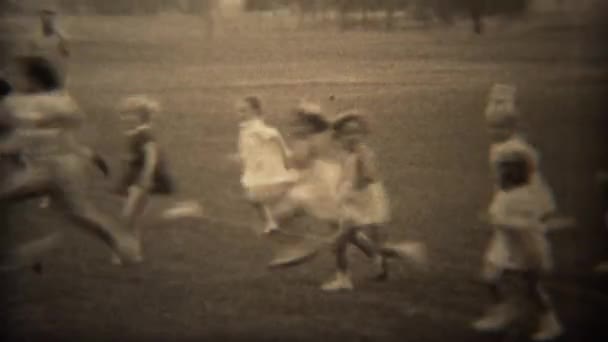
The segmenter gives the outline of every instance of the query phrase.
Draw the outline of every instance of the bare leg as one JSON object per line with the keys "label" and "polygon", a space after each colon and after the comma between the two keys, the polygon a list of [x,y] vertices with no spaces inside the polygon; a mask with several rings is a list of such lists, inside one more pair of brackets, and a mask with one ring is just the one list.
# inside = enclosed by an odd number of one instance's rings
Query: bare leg
{"label": "bare leg", "polygon": [[507,297],[502,292],[500,288],[500,284],[502,280],[502,274],[501,270],[494,266],[486,265],[484,271],[484,278],[493,300],[494,304],[489,308],[484,316],[473,323],[474,328],[480,331],[499,331],[507,327],[512,321],[515,316],[513,308]]}
{"label": "bare leg", "polygon": [[60,205],[65,211],[66,216],[80,228],[88,232],[101,240],[107,245],[125,261],[136,263],[141,261],[140,243],[134,234],[120,228],[120,226],[97,209],[83,193],[82,184],[73,179],[71,183],[63,182],[59,178],[58,183],[63,190],[55,191],[52,199]]}
{"label": "bare leg", "polygon": [[263,234],[269,234],[279,229],[278,223],[276,221],[274,217],[267,206],[256,202],[255,206],[257,211],[261,218],[265,222],[264,227]]}
{"label": "bare leg", "polygon": [[350,233],[347,233],[337,241],[335,248],[336,264],[338,272],[345,273],[348,271],[348,262],[347,253],[349,242],[351,235]]}
{"label": "bare leg", "polygon": [[[128,228],[134,233],[136,238],[141,242],[141,231],[137,228],[137,224],[136,222],[143,212],[147,203],[148,195],[143,189],[132,187],[128,188],[128,195],[126,203],[123,209],[122,216],[123,221]],[[111,257],[111,262],[119,266],[122,262],[120,256],[116,252],[112,252]]]}
{"label": "bare leg", "polygon": [[529,297],[540,311],[539,324],[538,329],[531,338],[540,341],[551,340],[561,335],[563,331],[561,324],[555,312],[550,299],[540,282],[539,276],[537,272],[529,272],[526,276]]}
{"label": "bare leg", "polygon": [[353,235],[352,243],[364,253],[368,258],[372,259],[377,268],[378,268],[373,278],[376,280],[381,281],[388,279],[388,259],[389,255],[385,255],[386,253],[383,247],[379,246],[378,242],[379,242],[377,227],[370,227],[370,233],[371,237],[368,237],[363,231],[359,230]]}
{"label": "bare leg", "polygon": [[334,279],[327,282],[322,285],[322,290],[329,291],[352,290],[353,285],[348,272],[348,264],[347,253],[348,245],[353,241],[356,230],[352,228],[345,228],[337,238],[334,243],[334,251],[336,258],[337,273]]}
{"label": "bare leg", "polygon": [[124,208],[122,214],[123,219],[128,228],[132,230],[139,238],[140,232],[137,228],[137,220],[143,213],[145,209],[148,202],[149,197],[147,192],[140,188],[134,187],[129,188],[129,194]]}

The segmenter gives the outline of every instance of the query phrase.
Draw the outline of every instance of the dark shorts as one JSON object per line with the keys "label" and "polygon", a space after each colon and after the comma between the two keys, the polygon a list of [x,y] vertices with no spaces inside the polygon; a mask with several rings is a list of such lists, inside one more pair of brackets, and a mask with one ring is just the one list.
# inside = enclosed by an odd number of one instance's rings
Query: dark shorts
{"label": "dark shorts", "polygon": [[[155,171],[154,176],[153,183],[150,189],[150,194],[161,195],[169,195],[176,192],[176,186],[164,163],[159,163],[159,164]],[[140,184],[143,170],[143,166],[135,164],[129,164],[126,168],[125,172],[118,185],[117,192],[122,195],[128,195],[128,190],[131,186],[142,185],[144,184]]]}

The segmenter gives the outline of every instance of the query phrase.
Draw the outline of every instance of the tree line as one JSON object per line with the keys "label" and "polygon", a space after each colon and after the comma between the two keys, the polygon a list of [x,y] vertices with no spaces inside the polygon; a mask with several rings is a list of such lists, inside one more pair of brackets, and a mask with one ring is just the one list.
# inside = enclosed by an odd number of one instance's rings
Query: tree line
{"label": "tree line", "polygon": [[435,18],[444,24],[451,24],[456,16],[469,16],[472,22],[475,33],[483,33],[483,17],[493,15],[503,15],[516,16],[525,13],[528,9],[532,0],[245,0],[245,11],[262,11],[275,10],[281,8],[289,8],[296,9],[301,17],[324,18],[327,11],[338,13],[340,26],[345,29],[353,25],[351,16],[356,13],[360,19],[358,25],[365,26],[369,21],[370,13],[383,13],[385,29],[391,29],[395,27],[395,15],[396,11],[408,10],[413,12],[416,19],[427,21]]}

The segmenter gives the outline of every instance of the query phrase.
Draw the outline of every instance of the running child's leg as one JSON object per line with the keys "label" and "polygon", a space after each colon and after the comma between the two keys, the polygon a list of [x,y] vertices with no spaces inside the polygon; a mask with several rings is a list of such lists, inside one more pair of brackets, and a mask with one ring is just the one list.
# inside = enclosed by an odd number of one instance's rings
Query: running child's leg
{"label": "running child's leg", "polygon": [[[132,186],[127,189],[128,194],[125,206],[123,208],[122,215],[122,219],[127,228],[134,233],[136,238],[141,242],[141,232],[137,225],[137,220],[143,212],[147,203],[148,196],[144,190],[136,186]],[[112,252],[111,257],[111,262],[116,265],[121,265],[121,258],[116,252]]]}
{"label": "running child's leg", "polygon": [[116,223],[97,209],[87,196],[88,184],[87,170],[82,160],[75,156],[67,156],[57,160],[53,181],[52,200],[63,208],[68,218],[72,220],[78,227],[92,234],[104,242],[118,254],[123,260],[134,263],[141,261],[140,242],[133,233],[123,229]]}
{"label": "running child's leg", "polygon": [[257,204],[256,207],[261,218],[264,220],[265,224],[264,230],[264,234],[269,234],[279,229],[279,226],[270,210],[269,210],[268,206],[261,204]]}
{"label": "running child's leg", "polygon": [[373,262],[377,269],[373,279],[381,281],[388,279],[388,266],[387,255],[384,255],[383,249],[380,244],[380,238],[377,226],[369,226],[368,232],[369,236],[364,233],[362,229],[358,229],[353,238],[352,243],[364,253],[369,258],[373,260]]}
{"label": "running child's leg", "polygon": [[[94,235],[105,243],[124,261],[132,263],[137,263],[142,261],[140,243],[134,234],[129,233],[125,230],[123,230],[107,216],[100,212],[99,210],[86,200],[78,204],[74,204],[70,199],[71,204],[66,207],[66,212],[69,218],[80,228]],[[56,201],[65,202],[62,198]]]}
{"label": "running child's leg", "polygon": [[563,333],[563,329],[551,302],[550,298],[541,284],[538,272],[528,272],[526,276],[528,295],[530,299],[540,311],[539,321],[537,331],[533,334],[532,339],[538,341],[542,341],[551,340],[558,337]]}
{"label": "running child's leg", "polygon": [[503,274],[504,270],[491,262],[487,262],[484,264],[483,275],[482,273],[483,279],[492,297],[493,304],[482,318],[478,319],[473,323],[473,327],[477,330],[482,331],[498,331],[504,329],[513,320],[514,316],[513,308],[509,302],[507,297],[502,291],[501,286],[503,279]]}
{"label": "running child's leg", "polygon": [[336,273],[335,278],[323,284],[321,288],[326,291],[353,290],[353,284],[348,271],[348,262],[347,255],[348,245],[354,240],[354,236],[356,233],[356,229],[350,227],[346,228],[342,227],[343,230],[335,241],[334,247],[334,251],[336,259],[337,272]]}
{"label": "running child's leg", "polygon": [[137,220],[143,213],[147,205],[149,196],[146,190],[138,186],[131,186],[128,190],[128,195],[127,200],[122,212],[122,217],[124,221],[128,228],[135,232],[139,238],[140,233],[138,228],[137,230]]}

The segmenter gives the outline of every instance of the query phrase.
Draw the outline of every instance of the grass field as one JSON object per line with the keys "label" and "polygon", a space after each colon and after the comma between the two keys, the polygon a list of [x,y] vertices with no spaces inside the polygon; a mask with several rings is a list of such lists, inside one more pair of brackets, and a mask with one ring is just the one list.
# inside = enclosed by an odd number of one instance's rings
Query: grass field
{"label": "grass field", "polygon": [[[606,60],[584,29],[547,29],[528,23],[475,38],[464,27],[396,32],[270,31],[260,33],[248,28],[222,32],[212,41],[206,41],[200,23],[189,17],[170,16],[153,18],[67,18],[73,52],[70,89],[91,119],[83,137],[111,159],[115,171],[120,157],[121,135],[114,107],[121,96],[140,92],[158,97],[166,110],[157,118],[156,127],[184,196],[200,199],[212,220],[202,222],[160,222],[157,212],[167,200],[154,204],[144,220],[147,261],[134,269],[113,268],[103,245],[70,229],[64,246],[45,259],[43,275],[26,272],[3,275],[2,332],[6,340],[120,340],[404,341],[453,341],[525,340],[526,330],[513,331],[505,336],[480,336],[468,326],[490,300],[476,279],[489,232],[476,219],[478,212],[487,205],[491,190],[487,161],[488,144],[482,114],[486,94],[493,82],[512,82],[517,85],[530,139],[543,151],[543,171],[556,192],[562,211],[577,216],[580,227],[552,234],[558,271],[547,284],[568,331],[564,341],[589,341],[602,325],[608,299],[604,279],[589,275],[594,264],[606,256],[608,235],[601,225],[601,202],[593,181],[596,170],[607,167],[605,102]],[[276,242],[257,236],[248,226],[255,214],[240,197],[239,169],[225,158],[236,149],[237,122],[231,107],[237,98],[251,93],[262,96],[271,122],[284,128],[291,107],[302,97],[324,101],[330,111],[356,106],[370,113],[374,132],[372,143],[379,156],[395,215],[390,236],[423,240],[428,246],[432,263],[428,273],[403,264],[386,285],[367,281],[371,265],[353,251],[357,291],[345,294],[323,294],[317,286],[331,274],[332,259],[328,252],[304,267],[278,272],[265,269]],[[64,228],[54,213],[27,204],[22,207],[36,214],[15,217],[6,234],[14,242]],[[100,179],[95,188],[94,197],[105,209],[117,212],[120,202],[104,191],[110,185]],[[329,95],[336,95],[335,103],[326,103]]]}

